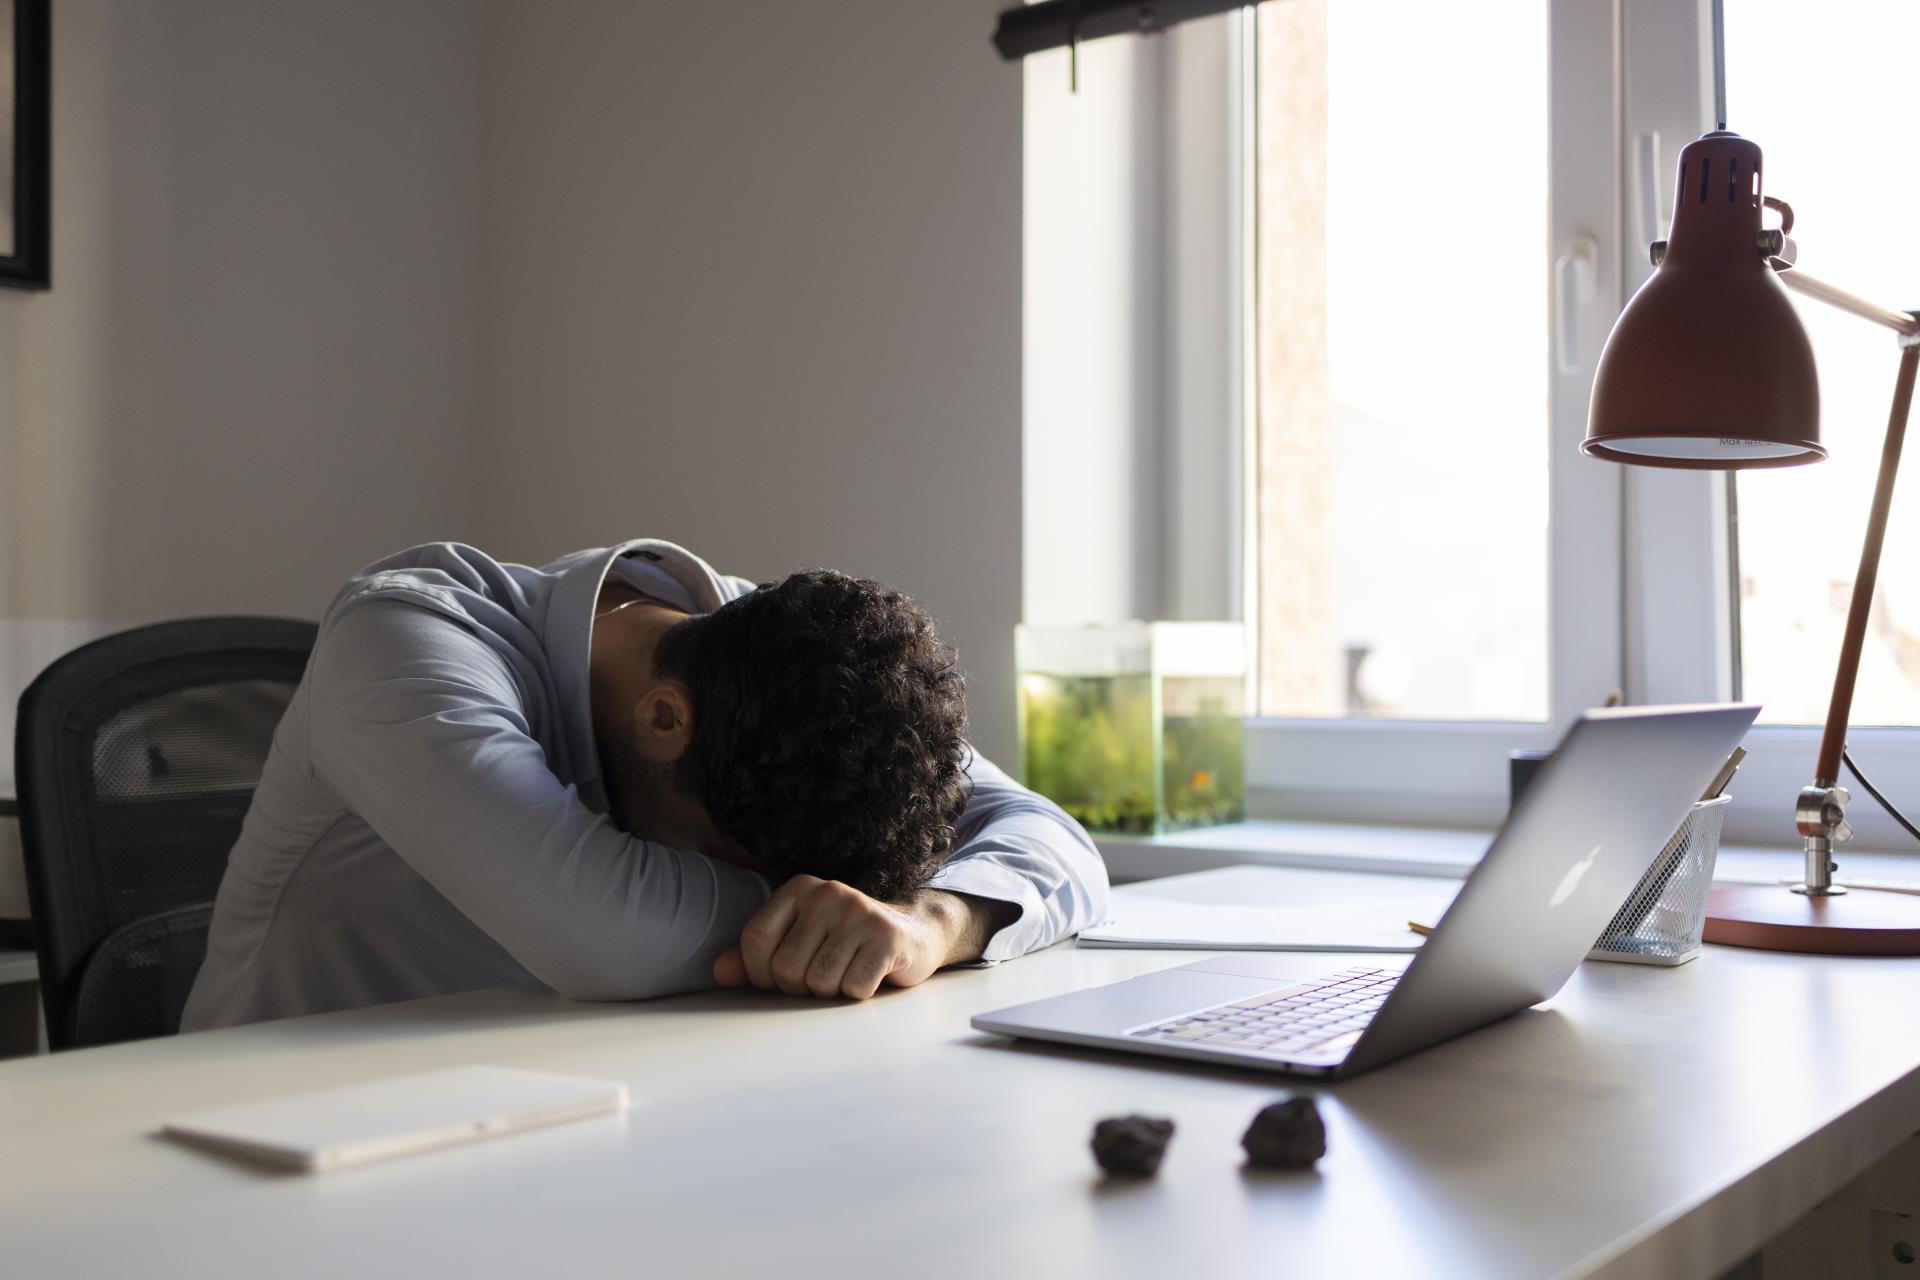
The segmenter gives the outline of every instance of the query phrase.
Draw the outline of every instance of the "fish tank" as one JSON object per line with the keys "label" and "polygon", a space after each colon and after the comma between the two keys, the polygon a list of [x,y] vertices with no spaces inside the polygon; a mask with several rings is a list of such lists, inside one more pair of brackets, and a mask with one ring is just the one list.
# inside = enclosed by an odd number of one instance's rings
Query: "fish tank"
{"label": "fish tank", "polygon": [[1245,629],[1238,623],[1134,622],[1114,625],[1019,627],[1017,637],[1021,760],[1025,785],[1053,800],[1091,832],[1150,835],[1238,821],[1246,817],[1243,725],[1248,701]]}

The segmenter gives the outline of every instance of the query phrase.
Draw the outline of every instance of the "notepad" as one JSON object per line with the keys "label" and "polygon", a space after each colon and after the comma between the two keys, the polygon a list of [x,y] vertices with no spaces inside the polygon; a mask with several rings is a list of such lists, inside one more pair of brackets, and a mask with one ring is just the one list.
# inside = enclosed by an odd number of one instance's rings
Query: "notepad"
{"label": "notepad", "polygon": [[384,1079],[208,1110],[164,1122],[161,1131],[166,1137],[280,1168],[314,1172],[337,1169],[622,1111],[628,1106],[628,1091],[622,1083],[490,1066],[472,1065]]}
{"label": "notepad", "polygon": [[1377,953],[1418,951],[1423,939],[1408,929],[1406,921],[1377,910],[1204,904],[1134,893],[1116,894],[1107,920],[1079,935],[1080,946],[1118,948],[1352,952]]}

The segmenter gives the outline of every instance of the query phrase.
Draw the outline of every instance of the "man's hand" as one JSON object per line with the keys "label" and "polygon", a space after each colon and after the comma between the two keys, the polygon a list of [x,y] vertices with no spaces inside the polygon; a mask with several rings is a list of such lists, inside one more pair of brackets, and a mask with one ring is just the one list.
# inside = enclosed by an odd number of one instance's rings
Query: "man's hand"
{"label": "man's hand", "polygon": [[991,934],[1014,916],[1014,906],[936,890],[923,890],[906,904],[882,903],[842,883],[800,874],[785,882],[745,927],[739,945],[718,957],[713,970],[716,982],[727,988],[750,984],[795,995],[871,997],[883,983],[903,987],[917,985],[945,965],[977,959]]}

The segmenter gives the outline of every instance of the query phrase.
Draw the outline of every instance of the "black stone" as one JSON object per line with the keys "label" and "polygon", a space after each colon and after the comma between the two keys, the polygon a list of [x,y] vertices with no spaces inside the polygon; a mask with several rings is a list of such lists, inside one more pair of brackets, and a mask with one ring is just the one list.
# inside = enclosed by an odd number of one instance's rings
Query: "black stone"
{"label": "black stone", "polygon": [[1151,1177],[1156,1173],[1175,1128],[1172,1120],[1138,1115],[1101,1119],[1094,1128],[1091,1145],[1096,1161],[1109,1175],[1142,1178]]}
{"label": "black stone", "polygon": [[1256,1167],[1284,1170],[1304,1170],[1312,1167],[1326,1152],[1326,1128],[1312,1097],[1294,1097],[1267,1106],[1258,1113],[1241,1140],[1249,1162]]}

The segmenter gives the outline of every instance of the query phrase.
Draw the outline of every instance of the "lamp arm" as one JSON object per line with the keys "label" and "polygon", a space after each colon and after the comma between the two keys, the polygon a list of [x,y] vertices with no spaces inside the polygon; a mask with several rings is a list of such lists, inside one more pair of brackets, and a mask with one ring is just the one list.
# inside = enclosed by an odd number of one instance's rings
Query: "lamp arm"
{"label": "lamp arm", "polygon": [[1830,786],[1837,781],[1853,695],[1901,453],[1920,359],[1920,347],[1908,347],[1903,351],[1869,520],[1853,591],[1836,680],[1816,768],[1815,785]]}
{"label": "lamp arm", "polygon": [[1891,504],[1920,361],[1920,344],[1904,342],[1876,486],[1855,581],[1834,685],[1812,786],[1802,791],[1795,818],[1805,846],[1807,880],[1799,890],[1818,897],[1833,893],[1831,843],[1848,838],[1844,817],[1845,791],[1836,787]]}
{"label": "lamp arm", "polygon": [[1809,275],[1795,268],[1778,271],[1780,280],[1792,290],[1893,330],[1904,338],[1920,337],[1920,319],[1910,313],[1887,309]]}

